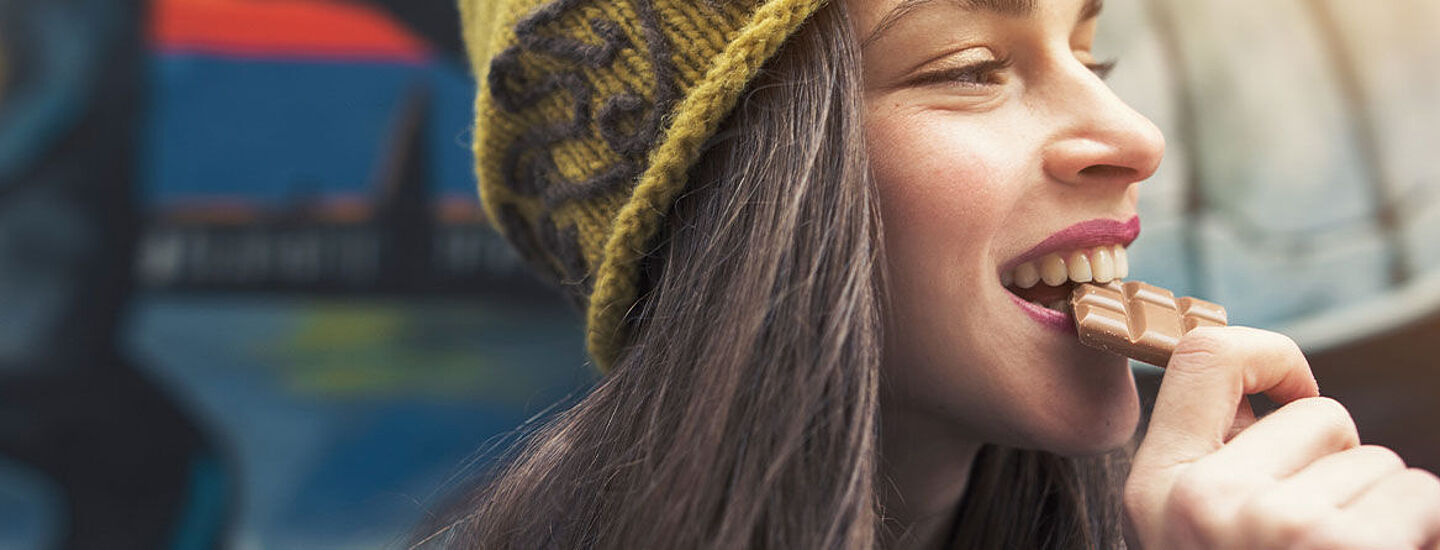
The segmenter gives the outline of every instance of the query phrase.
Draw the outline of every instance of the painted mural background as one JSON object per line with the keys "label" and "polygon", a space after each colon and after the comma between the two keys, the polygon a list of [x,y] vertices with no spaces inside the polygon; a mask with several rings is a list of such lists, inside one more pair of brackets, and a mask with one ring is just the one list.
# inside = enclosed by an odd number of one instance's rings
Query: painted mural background
{"label": "painted mural background", "polygon": [[[394,545],[443,490],[488,463],[514,427],[585,387],[594,377],[585,362],[578,315],[530,277],[485,226],[474,193],[468,146],[473,81],[465,70],[451,1],[237,0],[0,0],[0,548],[107,547],[367,548]],[[1306,347],[1324,391],[1350,405],[1366,440],[1393,446],[1414,464],[1440,470],[1440,440],[1431,435],[1440,412],[1440,201],[1440,5],[1430,2],[1109,0],[1102,20],[1099,56],[1120,59],[1111,86],[1164,129],[1170,145],[1162,171],[1142,187],[1142,236],[1131,249],[1136,276],[1226,304],[1234,322],[1285,331]]]}

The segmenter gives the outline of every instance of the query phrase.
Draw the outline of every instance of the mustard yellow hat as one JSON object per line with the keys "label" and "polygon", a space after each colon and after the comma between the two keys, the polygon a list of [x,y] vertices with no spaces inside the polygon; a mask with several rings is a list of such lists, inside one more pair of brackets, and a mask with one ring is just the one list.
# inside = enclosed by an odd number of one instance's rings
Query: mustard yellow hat
{"label": "mustard yellow hat", "polygon": [[473,69],[481,84],[476,103],[475,155],[480,194],[488,219],[533,267],[569,291],[586,310],[587,348],[599,370],[609,371],[624,340],[622,321],[639,294],[639,261],[664,225],[663,220],[701,149],[767,59],[826,0],[461,0],[462,23]]}

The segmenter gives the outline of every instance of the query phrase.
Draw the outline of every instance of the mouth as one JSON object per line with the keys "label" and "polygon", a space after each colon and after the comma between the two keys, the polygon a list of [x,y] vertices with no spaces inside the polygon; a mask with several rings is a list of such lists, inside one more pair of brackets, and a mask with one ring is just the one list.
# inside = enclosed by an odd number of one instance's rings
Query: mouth
{"label": "mouth", "polygon": [[1069,313],[1069,298],[1076,284],[1093,282],[1105,283],[1126,278],[1129,272],[1128,252],[1122,244],[1096,246],[1066,251],[1048,253],[1037,259],[1023,262],[1001,273],[1001,284],[1013,295],[1023,301],[1051,310]]}
{"label": "mouth", "polygon": [[1078,223],[1058,232],[1002,266],[999,276],[1001,285],[1023,306],[1028,314],[1047,324],[1057,325],[1060,320],[1068,320],[1070,294],[1076,285],[1082,283],[1106,283],[1126,278],[1129,273],[1128,245],[1139,235],[1139,218],[1133,217],[1126,221],[1099,219]]}

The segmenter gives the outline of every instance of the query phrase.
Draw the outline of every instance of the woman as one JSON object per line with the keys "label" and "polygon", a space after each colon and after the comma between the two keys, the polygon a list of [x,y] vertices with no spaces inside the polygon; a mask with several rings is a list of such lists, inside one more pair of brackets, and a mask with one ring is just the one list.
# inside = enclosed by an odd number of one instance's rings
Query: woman
{"label": "woman", "polygon": [[[1126,360],[1080,346],[1060,313],[1044,307],[1076,280],[1123,276],[1123,249],[1138,233],[1135,192],[1160,162],[1164,143],[1156,128],[1110,93],[1090,49],[1100,2],[1080,0],[630,0],[474,1],[461,3],[475,70],[482,77],[475,148],[486,211],[521,253],[586,308],[588,348],[605,377],[584,399],[531,434],[500,469],[423,538],[424,543],[463,547],[965,548],[980,547],[1433,547],[1440,532],[1440,483],[1383,448],[1360,446],[1347,412],[1319,394],[1302,355],[1284,336],[1243,328],[1196,330],[1185,337],[1171,361],[1144,441],[1129,452],[1141,411]],[[1258,423],[1241,397],[1262,391],[1284,406]]]}

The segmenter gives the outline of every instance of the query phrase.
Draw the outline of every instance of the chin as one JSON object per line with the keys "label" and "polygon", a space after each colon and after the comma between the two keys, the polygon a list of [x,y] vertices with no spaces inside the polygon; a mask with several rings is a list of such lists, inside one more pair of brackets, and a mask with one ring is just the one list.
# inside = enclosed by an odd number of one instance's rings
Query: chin
{"label": "chin", "polygon": [[1125,446],[1133,436],[1139,420],[1139,404],[1132,387],[1129,399],[1108,402],[1099,406],[1085,407],[1052,424],[1045,434],[1038,438],[1034,447],[1065,456],[1087,456],[1106,453]]}
{"label": "chin", "polygon": [[[1136,388],[1127,366],[1122,374],[1113,371],[1091,371],[1091,375],[1082,380],[1070,380],[1052,387],[1066,388],[1064,393],[1038,392],[1027,397],[1028,404],[1015,420],[1024,424],[1011,426],[1011,432],[1019,441],[999,442],[1015,447],[1043,450],[1066,456],[1082,456],[1106,453],[1126,445],[1133,436],[1140,417],[1140,403]],[[1099,376],[1097,372],[1110,372]]]}
{"label": "chin", "polygon": [[1054,452],[1069,455],[1086,455],[1106,452],[1125,445],[1132,437],[1140,419],[1140,401],[1133,374],[1127,359],[1107,353],[1098,353],[1094,350],[1087,350],[1089,354],[1084,355],[1079,369],[1070,372],[1083,372],[1087,375],[1072,381],[1070,388],[1074,391],[1066,396],[1055,396],[1051,403],[1062,403],[1061,408],[1048,415],[1054,442]]}

